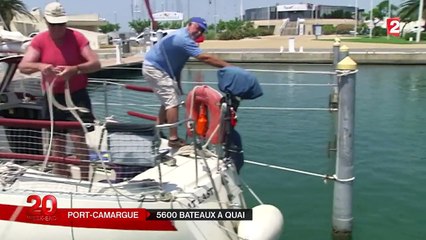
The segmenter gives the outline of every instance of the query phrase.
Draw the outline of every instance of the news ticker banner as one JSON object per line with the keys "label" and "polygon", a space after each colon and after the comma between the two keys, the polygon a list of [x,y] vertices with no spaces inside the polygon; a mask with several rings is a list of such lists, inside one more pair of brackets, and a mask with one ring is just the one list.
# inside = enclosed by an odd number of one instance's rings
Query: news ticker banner
{"label": "news ticker banner", "polygon": [[134,208],[57,208],[57,201],[55,197],[51,195],[47,195],[43,197],[36,195],[32,195],[27,198],[27,202],[34,205],[28,206],[21,206],[0,204],[0,220],[13,221],[25,223],[90,228],[118,229],[125,230],[177,231],[172,221],[208,221],[217,220],[221,221],[242,220],[252,220],[252,209],[156,209]]}

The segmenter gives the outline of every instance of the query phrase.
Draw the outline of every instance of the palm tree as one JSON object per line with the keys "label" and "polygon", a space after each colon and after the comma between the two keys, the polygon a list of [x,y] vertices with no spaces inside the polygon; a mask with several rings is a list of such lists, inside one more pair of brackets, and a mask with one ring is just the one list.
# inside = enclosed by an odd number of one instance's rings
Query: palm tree
{"label": "palm tree", "polygon": [[[398,14],[402,22],[403,21],[408,22],[412,21],[416,21],[418,17],[418,11],[420,4],[420,0],[407,0],[400,5],[399,14]],[[422,13],[423,17],[425,17],[426,9],[426,0],[422,0],[424,4],[423,5]],[[404,30],[405,24],[404,26],[401,30],[401,32]],[[425,26],[422,27],[425,28]]]}
{"label": "palm tree", "polygon": [[22,14],[27,16],[32,19],[35,19],[33,15],[27,10],[26,6],[22,0],[0,0],[0,19],[2,19],[7,29],[10,29],[10,24],[13,18],[16,14]]}
{"label": "palm tree", "polygon": [[[377,8],[379,12],[379,16],[375,16],[381,19],[385,19],[384,18],[389,16],[389,1],[391,0],[385,0],[381,2],[375,7]],[[390,11],[393,12],[399,9],[398,8],[398,7],[392,4],[391,3],[391,7]]]}

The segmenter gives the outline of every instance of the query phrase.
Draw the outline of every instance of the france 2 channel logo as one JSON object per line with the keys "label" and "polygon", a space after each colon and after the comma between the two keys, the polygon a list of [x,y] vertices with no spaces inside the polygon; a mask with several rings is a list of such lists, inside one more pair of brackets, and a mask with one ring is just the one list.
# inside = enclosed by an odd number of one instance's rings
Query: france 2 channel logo
{"label": "france 2 channel logo", "polygon": [[401,36],[400,35],[400,18],[396,17],[394,18],[388,18],[386,22],[386,24],[387,34],[390,35],[397,37]]}

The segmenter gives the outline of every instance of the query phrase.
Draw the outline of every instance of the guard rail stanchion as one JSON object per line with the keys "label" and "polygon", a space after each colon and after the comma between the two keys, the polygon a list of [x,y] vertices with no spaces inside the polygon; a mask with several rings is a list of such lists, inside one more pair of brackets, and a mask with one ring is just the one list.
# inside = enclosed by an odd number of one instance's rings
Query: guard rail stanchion
{"label": "guard rail stanchion", "polygon": [[338,62],[339,62],[348,56],[349,56],[349,49],[346,45],[342,45],[339,50]]}
{"label": "guard rail stanchion", "polygon": [[338,122],[337,150],[335,179],[334,186],[332,222],[333,235],[333,239],[342,239],[349,240],[352,236],[352,223],[353,219],[352,212],[352,189],[354,177],[353,174],[353,149],[355,105],[355,88],[357,64],[348,56],[339,62],[335,68],[340,76],[339,87],[339,99]]}
{"label": "guard rail stanchion", "polygon": [[339,59],[340,40],[339,38],[335,38],[335,42],[333,44],[333,67],[335,68],[337,64],[341,59]]}

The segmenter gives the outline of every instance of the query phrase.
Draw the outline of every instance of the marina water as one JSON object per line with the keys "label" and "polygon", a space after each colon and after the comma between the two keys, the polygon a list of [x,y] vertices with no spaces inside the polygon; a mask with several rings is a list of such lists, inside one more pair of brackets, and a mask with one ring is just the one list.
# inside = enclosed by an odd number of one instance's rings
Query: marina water
{"label": "marina water", "polygon": [[[418,66],[396,66],[361,65],[357,74],[356,98],[354,161],[355,167],[354,171],[355,177],[353,199],[353,239],[359,240],[374,239],[399,240],[404,239],[421,240],[426,238],[425,220],[426,220],[425,192],[426,174],[426,110],[426,68]],[[336,78],[331,75],[278,72],[283,70],[306,71],[332,71],[331,65],[275,65],[253,64],[240,66],[254,71],[262,85],[264,96],[253,101],[243,101],[238,112],[238,122],[237,129],[242,136],[245,158],[249,160],[324,174],[334,174],[335,158],[333,152],[328,150],[334,141],[335,116],[327,110],[329,95]],[[285,225],[282,239],[291,240],[306,240],[331,239],[331,226],[333,185],[332,181],[325,182],[321,178],[252,165],[246,163],[242,170],[242,176],[246,183],[254,190],[264,203],[274,205],[280,208],[285,218]],[[140,104],[126,107],[123,111],[132,110],[154,114],[158,110],[156,98],[148,94],[135,92],[133,96],[122,96],[120,90],[108,92],[108,98],[115,94],[124,101],[130,98],[141,98]],[[216,87],[216,70],[199,65],[189,65],[182,74],[183,81],[202,81]],[[97,102],[102,102],[103,94],[99,86],[91,94],[98,117],[105,114]],[[130,72],[128,77],[132,84],[145,85],[139,69]],[[251,207],[258,203],[247,191],[246,198]],[[188,92],[196,83],[184,83],[184,91]],[[142,121],[130,117],[133,122]],[[115,107],[111,104],[110,111]],[[181,136],[185,132],[180,130]]]}

